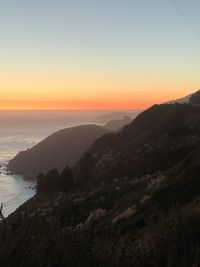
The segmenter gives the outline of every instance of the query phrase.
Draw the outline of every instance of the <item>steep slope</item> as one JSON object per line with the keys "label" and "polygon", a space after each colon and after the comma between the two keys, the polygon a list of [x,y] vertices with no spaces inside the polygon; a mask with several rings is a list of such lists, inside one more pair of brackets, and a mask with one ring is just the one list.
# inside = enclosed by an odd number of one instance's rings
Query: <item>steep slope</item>
{"label": "steep slope", "polygon": [[199,106],[189,105],[173,104],[155,105],[138,116],[131,124],[127,126],[120,132],[115,134],[109,133],[98,139],[90,148],[78,163],[76,167],[77,176],[82,180],[93,179],[114,179],[123,176],[134,176],[152,173],[157,170],[164,170],[171,167],[185,156],[199,143],[200,125],[200,110]]}
{"label": "steep slope", "polygon": [[[36,195],[0,224],[0,263],[2,267],[26,266],[33,267],[77,266],[86,267],[98,266],[105,267],[121,266],[136,267],[184,267],[199,266],[200,252],[199,246],[200,232],[200,106],[190,105],[170,104],[172,105],[156,105],[141,114],[129,125],[124,128],[120,133],[114,134],[109,133],[99,138],[77,164],[74,170],[77,178],[82,180],[82,184],[76,183],[69,190],[64,192],[61,187],[51,187],[51,191],[46,190],[44,186]],[[57,173],[50,182],[55,183],[61,178]],[[70,170],[64,179],[71,177]],[[49,184],[47,177],[43,177],[45,182]]]}
{"label": "steep slope", "polygon": [[89,147],[97,138],[108,132],[108,130],[96,125],[84,125],[82,126],[72,127],[57,132],[48,137],[44,140],[32,148],[26,151],[20,152],[15,158],[11,160],[8,166],[9,170],[15,173],[23,176],[29,179],[35,179],[40,171],[45,173],[51,169],[56,168],[60,171],[62,171],[66,165],[72,166]]}
{"label": "steep slope", "polygon": [[136,178],[124,177],[107,183],[91,186],[90,182],[85,184],[84,188],[78,188],[67,193],[55,191],[53,195],[42,191],[11,215],[4,224],[0,224],[0,263],[2,267],[22,266],[41,267],[66,266],[73,267],[77,266],[88,267],[96,266],[107,267],[117,266],[156,267],[185,267],[198,266],[199,261],[200,217],[200,181],[199,177],[200,171],[200,149],[198,145],[192,152],[172,168],[164,172],[156,172],[151,175],[141,176]]}

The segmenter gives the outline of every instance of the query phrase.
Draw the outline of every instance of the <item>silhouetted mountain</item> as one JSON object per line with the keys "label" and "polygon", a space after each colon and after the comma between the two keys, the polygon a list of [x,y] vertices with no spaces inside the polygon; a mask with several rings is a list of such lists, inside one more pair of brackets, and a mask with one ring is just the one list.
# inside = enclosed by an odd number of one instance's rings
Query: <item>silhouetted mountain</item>
{"label": "silhouetted mountain", "polygon": [[184,157],[196,146],[199,141],[198,135],[200,130],[200,110],[199,106],[174,104],[167,104],[163,105],[156,105],[140,114],[131,124],[127,126],[120,132],[115,134],[109,133],[103,136],[96,141],[82,158],[77,167],[82,180],[93,179],[114,179],[125,175],[130,176],[145,175],[143,174],[152,173],[157,170],[164,170],[173,166],[176,162]]}
{"label": "silhouetted mountain", "polygon": [[199,266],[200,252],[199,248],[200,230],[200,106],[191,104],[165,104],[154,106],[139,115],[133,122],[118,133],[108,133],[96,140],[71,171],[67,166],[61,174],[54,169],[39,177],[36,195],[0,224],[0,267],[14,266],[27,267],[81,266],[86,267],[98,266],[105,267],[122,266],[133,267],[184,267]]}
{"label": "silhouetted mountain", "polygon": [[72,166],[89,147],[97,138],[109,131],[102,127],[95,125],[85,125],[81,126],[73,127],[61,130],[53,134],[32,148],[25,151],[21,152],[14,158],[9,162],[8,169],[14,173],[21,175],[29,179],[36,179],[38,173],[43,172],[45,173],[51,169],[56,167],[60,172],[64,169],[66,165]]}

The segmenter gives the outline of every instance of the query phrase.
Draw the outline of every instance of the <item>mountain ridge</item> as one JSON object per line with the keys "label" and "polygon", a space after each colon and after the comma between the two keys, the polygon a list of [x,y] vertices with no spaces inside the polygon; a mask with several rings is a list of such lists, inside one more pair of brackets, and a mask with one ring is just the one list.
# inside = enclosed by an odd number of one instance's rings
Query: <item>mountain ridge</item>
{"label": "mountain ridge", "polygon": [[[168,167],[168,168],[183,154],[192,149],[195,144],[188,140],[189,136],[192,140],[192,133],[196,131],[200,131],[199,122],[200,124],[200,110],[198,106],[175,104],[164,104],[153,106],[139,115],[136,119],[117,134],[108,134],[98,139],[94,143],[89,149],[86,155],[80,160],[79,173],[85,173],[81,167],[83,165],[87,165],[87,155],[90,155],[90,159],[93,163],[93,167],[89,166],[88,167],[90,175],[97,178],[114,176],[114,178],[124,174],[125,175],[140,175],[144,174],[142,166],[146,166],[146,171],[152,172],[156,169],[153,166],[162,170]],[[183,145],[179,148],[177,143],[183,141]],[[88,179],[89,177],[83,177],[79,179]],[[161,154],[165,154],[165,157],[161,158]],[[170,151],[170,146],[172,146]]]}
{"label": "mountain ridge", "polygon": [[37,175],[41,172],[45,173],[52,168],[57,168],[60,172],[64,169],[66,165],[71,166],[78,160],[82,153],[86,151],[95,139],[108,132],[109,130],[97,125],[88,124],[90,125],[84,125],[67,128],[56,132],[51,135],[43,140],[32,148],[25,151],[20,152],[10,161],[8,165],[8,169],[12,172],[22,176],[28,179],[36,179]]}

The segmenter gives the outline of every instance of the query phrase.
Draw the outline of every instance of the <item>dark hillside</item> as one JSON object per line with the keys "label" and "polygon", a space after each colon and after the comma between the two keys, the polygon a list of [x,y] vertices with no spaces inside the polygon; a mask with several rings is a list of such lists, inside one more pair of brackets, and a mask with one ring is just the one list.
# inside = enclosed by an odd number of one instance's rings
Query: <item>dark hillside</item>
{"label": "dark hillside", "polygon": [[[88,162],[88,156],[93,164],[87,168],[91,178],[98,179],[111,179],[123,176],[123,175],[132,176],[142,175],[152,173],[157,170],[165,170],[171,167],[176,163],[183,158],[199,144],[200,138],[200,110],[199,106],[175,104],[167,105],[156,105],[142,113],[129,125],[124,128],[120,133],[114,134],[110,133],[98,139],[90,148],[77,165],[77,172],[81,176],[80,179],[84,179],[84,172],[81,166],[87,166]],[[87,179],[90,177],[85,177]]]}
{"label": "dark hillside", "polygon": [[9,170],[15,173],[23,176],[29,179],[36,179],[38,173],[43,172],[45,173],[51,169],[56,167],[60,172],[64,169],[66,165],[72,166],[89,147],[97,138],[108,132],[108,130],[100,126],[94,125],[83,125],[64,129],[57,132],[48,137],[44,140],[32,148],[26,151],[20,152],[15,158],[11,160],[8,166]]}
{"label": "dark hillside", "polygon": [[200,233],[200,107],[193,105],[183,105],[175,104],[154,106],[140,115],[119,133],[113,134],[109,133],[98,139],[90,148],[74,168],[74,172],[68,167],[60,174],[55,168],[45,175],[41,174],[38,178],[37,194],[6,219],[1,216],[0,231],[0,266],[40,267],[90,267],[94,266],[105,267],[198,267],[200,262],[200,251],[199,247]]}

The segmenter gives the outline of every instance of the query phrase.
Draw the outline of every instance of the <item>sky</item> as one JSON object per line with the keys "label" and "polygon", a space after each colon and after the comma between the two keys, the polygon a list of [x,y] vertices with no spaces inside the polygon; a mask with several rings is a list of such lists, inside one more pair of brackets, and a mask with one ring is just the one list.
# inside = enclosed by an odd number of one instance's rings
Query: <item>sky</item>
{"label": "sky", "polygon": [[194,0],[41,0],[0,0],[0,109],[124,109],[144,109],[155,103],[160,103],[189,94],[200,88],[200,48],[200,0]]}

